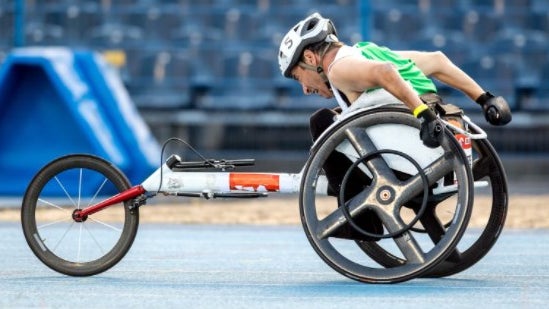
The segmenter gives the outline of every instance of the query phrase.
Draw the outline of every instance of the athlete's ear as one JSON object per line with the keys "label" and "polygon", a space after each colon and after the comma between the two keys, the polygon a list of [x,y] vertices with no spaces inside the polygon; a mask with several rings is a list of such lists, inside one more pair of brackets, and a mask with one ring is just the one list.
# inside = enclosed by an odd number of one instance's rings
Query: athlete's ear
{"label": "athlete's ear", "polygon": [[312,65],[316,65],[316,59],[315,55],[311,50],[307,49],[305,49],[303,53],[303,61],[307,64]]}

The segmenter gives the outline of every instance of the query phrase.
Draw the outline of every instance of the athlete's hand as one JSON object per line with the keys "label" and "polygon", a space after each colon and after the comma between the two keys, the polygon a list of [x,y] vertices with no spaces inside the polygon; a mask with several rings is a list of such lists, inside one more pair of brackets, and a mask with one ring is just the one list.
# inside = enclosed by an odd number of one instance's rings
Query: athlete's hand
{"label": "athlete's hand", "polygon": [[443,128],[440,122],[433,111],[425,105],[415,109],[414,113],[421,123],[420,132],[420,138],[425,146],[432,148],[440,147],[440,140],[442,137]]}
{"label": "athlete's hand", "polygon": [[511,121],[512,117],[510,109],[506,101],[503,97],[499,96],[495,97],[490,92],[486,92],[479,97],[476,102],[481,105],[485,117],[487,121],[493,125],[500,126],[505,125]]}

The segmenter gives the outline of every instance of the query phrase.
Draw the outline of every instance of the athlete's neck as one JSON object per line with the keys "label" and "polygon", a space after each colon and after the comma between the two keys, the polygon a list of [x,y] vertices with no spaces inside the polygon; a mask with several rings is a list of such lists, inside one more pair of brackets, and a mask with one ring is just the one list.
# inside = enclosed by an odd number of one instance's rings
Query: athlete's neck
{"label": "athlete's neck", "polygon": [[338,51],[341,47],[341,45],[333,45],[333,46],[328,49],[328,50],[325,54],[322,60],[322,63],[320,64],[326,74],[328,73],[328,69],[330,65],[333,61]]}

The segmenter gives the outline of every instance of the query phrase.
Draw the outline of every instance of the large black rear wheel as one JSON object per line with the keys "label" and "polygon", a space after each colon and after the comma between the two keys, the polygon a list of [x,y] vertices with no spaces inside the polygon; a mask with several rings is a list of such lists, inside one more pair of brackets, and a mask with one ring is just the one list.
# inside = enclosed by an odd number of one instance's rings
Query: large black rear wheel
{"label": "large black rear wheel", "polygon": [[[342,121],[321,137],[315,145],[303,171],[300,194],[300,211],[302,223],[309,242],[320,257],[331,267],[343,275],[358,281],[370,283],[391,283],[400,282],[421,276],[433,269],[453,252],[468,224],[472,202],[473,179],[465,154],[452,134],[446,130],[442,146],[436,149],[425,148],[419,139],[418,122],[407,110],[400,107],[384,107],[355,114]],[[370,180],[362,183],[362,191],[341,205],[336,197],[326,204],[326,198],[320,195],[326,191],[326,177],[323,166],[333,153],[343,154],[353,163],[352,167],[367,175]],[[446,200],[452,214],[448,226],[442,226],[447,218],[437,218],[430,234],[414,232],[411,228],[417,216],[408,205],[416,203],[429,205],[432,194],[424,194],[426,186],[429,191],[442,178],[449,174],[454,175],[455,189]],[[381,221],[382,233],[362,236],[377,239],[374,243],[385,251],[403,262],[393,267],[387,267],[365,253],[355,243],[360,236],[341,237],[340,231],[353,222],[360,226],[370,216],[375,216]],[[430,237],[437,237],[437,242],[432,241]],[[409,158],[398,154],[407,154]]]}
{"label": "large black rear wheel", "polygon": [[[476,184],[474,190],[475,198],[470,223],[466,234],[449,257],[444,261],[423,275],[427,277],[438,277],[449,276],[460,272],[472,266],[482,259],[490,250],[498,239],[504,226],[508,208],[508,192],[506,176],[503,166],[496,152],[488,140],[484,139],[472,140],[474,162],[472,168],[473,176]],[[357,243],[362,250],[385,267],[395,267],[406,262],[381,248],[376,242],[358,240]],[[444,206],[444,201],[433,199],[430,212],[426,213],[420,220],[421,224],[418,230],[432,227],[431,222],[435,220],[437,216],[436,212],[442,213],[450,211]]]}

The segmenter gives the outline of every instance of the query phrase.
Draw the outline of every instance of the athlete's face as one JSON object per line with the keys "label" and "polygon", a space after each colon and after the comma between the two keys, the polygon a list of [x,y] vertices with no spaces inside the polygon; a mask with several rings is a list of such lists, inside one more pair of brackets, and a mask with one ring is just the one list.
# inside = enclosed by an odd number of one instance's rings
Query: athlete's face
{"label": "athlete's face", "polygon": [[324,81],[320,75],[320,74],[315,71],[302,68],[297,66],[291,71],[292,75],[292,78],[296,80],[301,84],[303,92],[306,95],[317,94],[325,98],[332,98],[333,94]]}
{"label": "athlete's face", "polygon": [[[303,91],[305,95],[317,94],[325,98],[332,98],[333,96],[332,91],[328,87],[323,79],[319,73],[314,70],[304,68],[298,65],[296,65],[291,71],[292,78],[296,80],[301,84]],[[317,62],[318,60],[314,54],[307,49],[304,54],[304,62],[315,67],[317,66]]]}

